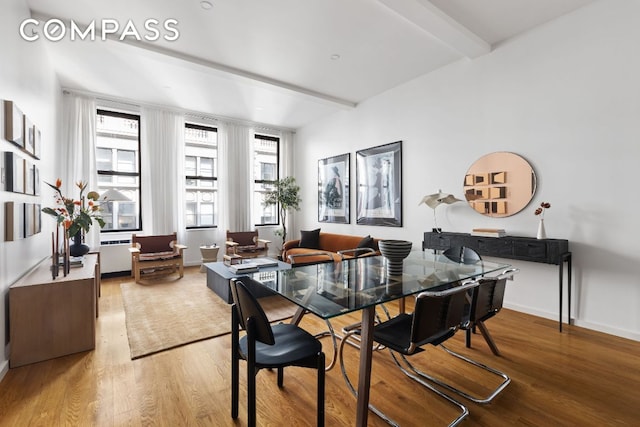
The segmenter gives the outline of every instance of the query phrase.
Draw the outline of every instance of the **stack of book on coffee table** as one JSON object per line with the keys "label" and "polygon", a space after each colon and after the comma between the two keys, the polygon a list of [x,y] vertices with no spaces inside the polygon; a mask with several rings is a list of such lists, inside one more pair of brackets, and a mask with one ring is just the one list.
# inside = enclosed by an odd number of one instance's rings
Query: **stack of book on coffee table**
{"label": "stack of book on coffee table", "polygon": [[237,264],[229,265],[228,268],[232,273],[237,275],[255,272],[259,271],[258,270],[258,264],[251,262],[244,262]]}

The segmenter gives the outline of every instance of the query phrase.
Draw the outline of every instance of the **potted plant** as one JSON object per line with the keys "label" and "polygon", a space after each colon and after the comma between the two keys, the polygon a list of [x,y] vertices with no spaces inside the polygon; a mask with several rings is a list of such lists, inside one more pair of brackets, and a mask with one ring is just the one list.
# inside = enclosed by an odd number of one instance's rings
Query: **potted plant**
{"label": "potted plant", "polygon": [[265,193],[263,204],[266,207],[274,205],[277,206],[279,218],[282,225],[282,229],[275,232],[276,235],[281,236],[283,245],[285,243],[287,234],[286,221],[287,211],[292,210],[300,210],[301,199],[299,195],[300,187],[297,185],[294,177],[286,177],[275,182],[272,190]]}

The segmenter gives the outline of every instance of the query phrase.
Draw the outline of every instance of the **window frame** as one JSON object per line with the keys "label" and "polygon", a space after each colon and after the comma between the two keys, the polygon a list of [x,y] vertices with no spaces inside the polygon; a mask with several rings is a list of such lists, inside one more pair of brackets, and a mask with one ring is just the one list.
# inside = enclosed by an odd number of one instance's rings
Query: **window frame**
{"label": "window frame", "polygon": [[[256,151],[255,146],[255,142],[258,140],[264,140],[276,142],[276,164],[275,179],[273,180],[257,179],[253,178],[254,192],[256,192],[255,188],[259,185],[269,184],[273,184],[280,179],[280,171],[281,173],[280,164],[281,137],[279,137],[258,133],[254,133],[254,149],[253,147],[254,156]],[[275,214],[276,221],[272,223],[257,223],[253,225],[257,227],[262,226],[280,226],[280,219],[278,214],[279,210],[279,204],[276,204],[276,216]],[[254,210],[258,208],[254,206]]]}
{"label": "window frame", "polygon": [[[137,178],[138,186],[138,200],[137,202],[139,207],[138,216],[138,223],[136,228],[128,229],[113,229],[107,230],[101,229],[99,233],[117,233],[142,231],[143,225],[142,205],[141,201],[143,182],[142,184],[141,158],[142,154],[141,149],[141,117],[139,114],[119,112],[119,111],[108,110],[101,108],[96,108],[96,120],[98,115],[102,115],[138,121],[137,150],[138,150],[137,167],[138,172],[123,172],[111,170],[104,170],[98,169],[97,160],[96,156],[96,169],[97,175],[112,176],[128,176]],[[97,144],[97,136],[98,132],[96,128],[96,151],[100,148]]]}
{"label": "window frame", "polygon": [[[219,170],[217,163],[219,156],[217,155],[219,152],[219,145],[216,140],[216,157],[214,157],[213,173],[214,177],[206,177],[198,175],[187,175],[185,170],[185,192],[187,191],[186,187],[186,183],[189,179],[210,181],[214,184],[212,188],[215,188],[215,183],[219,182],[217,174]],[[215,189],[214,210],[213,214],[214,216],[214,225],[204,225],[184,226],[187,230],[210,229],[218,228],[218,225],[215,220],[216,218],[216,209],[219,205],[219,189]],[[217,127],[193,123],[185,122],[185,132],[187,128],[201,130],[218,133],[218,129]],[[187,202],[185,199],[183,208],[184,210],[183,214],[186,222],[187,208]],[[185,154],[183,161],[186,166],[186,159],[187,155]],[[185,149],[187,144],[185,139]]]}

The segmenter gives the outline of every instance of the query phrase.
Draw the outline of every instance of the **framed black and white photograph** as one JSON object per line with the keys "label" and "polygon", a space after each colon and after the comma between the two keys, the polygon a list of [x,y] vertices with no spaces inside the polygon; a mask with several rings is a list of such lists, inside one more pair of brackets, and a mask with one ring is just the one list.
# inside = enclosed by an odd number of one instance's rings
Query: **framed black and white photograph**
{"label": "framed black and white photograph", "polygon": [[402,159],[402,140],[392,143],[361,150],[356,152],[357,216],[357,224],[389,226],[398,227],[402,226],[402,175],[401,171]]}
{"label": "framed black and white photograph", "polygon": [[350,194],[349,179],[350,153],[323,159],[318,161],[318,218],[319,222],[343,223],[350,223]]}

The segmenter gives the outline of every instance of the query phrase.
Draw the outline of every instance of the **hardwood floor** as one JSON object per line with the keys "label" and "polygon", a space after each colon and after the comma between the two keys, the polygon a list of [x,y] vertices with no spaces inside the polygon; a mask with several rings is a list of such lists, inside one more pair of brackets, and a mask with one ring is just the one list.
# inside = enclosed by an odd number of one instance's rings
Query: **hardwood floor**
{"label": "hardwood floor", "polygon": [[[230,416],[229,335],[185,346],[134,361],[130,358],[119,284],[121,279],[103,279],[95,350],[9,370],[0,387],[0,426],[246,426],[245,364],[241,365],[240,417],[235,423]],[[491,404],[483,406],[463,400],[471,412],[463,426],[605,426],[640,425],[640,343],[571,326],[559,334],[556,322],[506,310],[486,323],[503,355],[495,358],[479,334],[473,336],[473,349],[464,349],[464,334],[460,332],[452,339],[450,347],[509,374],[513,382]],[[455,415],[455,408],[398,372],[387,352],[374,355],[371,401],[403,426],[446,425]],[[315,371],[290,367],[285,372],[285,387],[278,390],[274,371],[261,371],[258,376],[258,425],[313,425],[315,421]],[[413,363],[453,383],[466,385],[473,390],[487,390],[477,384],[494,384],[494,379],[455,360],[438,348],[430,348],[411,359]],[[326,377],[326,426],[349,426],[355,424],[355,398],[348,392],[337,365]],[[300,324],[314,333],[324,329],[324,323],[307,315]],[[346,364],[354,379],[358,352],[350,347],[346,353]],[[333,320],[336,329],[358,320],[358,316],[348,315]],[[370,412],[369,426],[387,425]],[[188,268],[186,274],[200,274],[197,268]],[[329,348],[329,340],[323,339],[324,348]]]}

